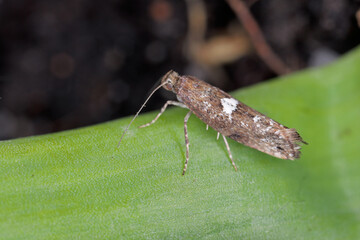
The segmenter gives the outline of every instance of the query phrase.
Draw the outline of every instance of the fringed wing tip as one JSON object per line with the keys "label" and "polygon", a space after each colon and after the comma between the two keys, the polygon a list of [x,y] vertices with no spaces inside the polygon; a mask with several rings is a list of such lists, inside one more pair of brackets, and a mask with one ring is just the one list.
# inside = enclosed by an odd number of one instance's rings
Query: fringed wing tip
{"label": "fringed wing tip", "polygon": [[290,138],[291,142],[296,143],[302,143],[308,145],[308,143],[302,139],[302,138],[295,128],[290,128],[292,129],[288,129],[288,131]]}
{"label": "fringed wing tip", "polygon": [[290,137],[289,139],[292,144],[293,144],[294,148],[293,157],[289,159],[292,160],[294,160],[300,158],[301,152],[300,153],[301,148],[301,144],[305,144],[308,145],[308,143],[302,139],[302,138],[298,132],[293,128],[290,129],[288,129],[288,132]]}

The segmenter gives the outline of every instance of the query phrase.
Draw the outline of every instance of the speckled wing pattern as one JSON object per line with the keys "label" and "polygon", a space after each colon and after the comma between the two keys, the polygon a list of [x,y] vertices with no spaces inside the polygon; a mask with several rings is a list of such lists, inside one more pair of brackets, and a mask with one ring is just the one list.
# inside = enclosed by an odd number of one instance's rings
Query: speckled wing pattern
{"label": "speckled wing pattern", "polygon": [[294,128],[288,128],[273,120],[261,113],[240,102],[220,89],[191,76],[180,76],[175,89],[178,99],[182,102],[199,118],[218,132],[238,142],[278,158],[293,160],[300,157],[300,147],[299,143],[305,143]]}

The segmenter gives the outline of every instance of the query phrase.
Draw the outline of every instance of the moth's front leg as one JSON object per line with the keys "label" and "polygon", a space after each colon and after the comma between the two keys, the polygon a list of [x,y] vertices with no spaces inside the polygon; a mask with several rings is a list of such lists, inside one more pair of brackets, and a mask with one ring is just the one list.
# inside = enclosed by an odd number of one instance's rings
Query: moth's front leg
{"label": "moth's front leg", "polygon": [[173,105],[188,109],[186,105],[180,102],[174,101],[168,100],[170,101],[167,101],[161,109],[161,110],[157,116],[150,122],[146,124],[139,126],[139,128],[142,128],[147,127],[156,122],[157,120],[162,114],[166,109],[168,105]]}

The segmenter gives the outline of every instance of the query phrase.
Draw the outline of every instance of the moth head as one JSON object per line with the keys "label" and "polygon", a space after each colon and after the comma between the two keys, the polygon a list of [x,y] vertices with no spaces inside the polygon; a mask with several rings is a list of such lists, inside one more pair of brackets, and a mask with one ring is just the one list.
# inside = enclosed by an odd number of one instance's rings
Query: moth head
{"label": "moth head", "polygon": [[175,92],[175,88],[177,84],[179,77],[178,73],[172,70],[171,70],[163,76],[161,80],[161,84],[154,89],[145,101],[136,114],[129,124],[126,128],[119,141],[118,146],[119,146],[125,134],[129,128],[131,124],[139,114],[141,111],[145,106],[148,101],[155,92],[162,87],[163,87],[167,90]]}
{"label": "moth head", "polygon": [[176,72],[172,70],[171,70],[165,74],[162,78],[161,83],[166,90],[170,91],[174,91],[174,86],[175,86],[177,81],[179,77],[179,74]]}

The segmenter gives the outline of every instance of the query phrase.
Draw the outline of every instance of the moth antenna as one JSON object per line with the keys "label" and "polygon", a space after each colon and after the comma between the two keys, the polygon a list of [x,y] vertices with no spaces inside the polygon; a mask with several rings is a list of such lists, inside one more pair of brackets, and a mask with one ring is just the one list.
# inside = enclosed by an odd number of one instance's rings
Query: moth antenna
{"label": "moth antenna", "polygon": [[168,82],[166,81],[164,81],[164,82],[154,89],[142,105],[141,107],[136,114],[129,124],[126,128],[120,139],[120,140],[117,145],[117,147],[119,147],[122,140],[125,134],[129,128],[132,123],[139,114],[153,94],[164,85]]}
{"label": "moth antenna", "polygon": [[159,85],[157,84],[161,84],[161,82],[162,78],[159,78],[153,85],[150,90],[146,92],[146,95],[150,94],[148,93],[152,94],[153,90]]}

